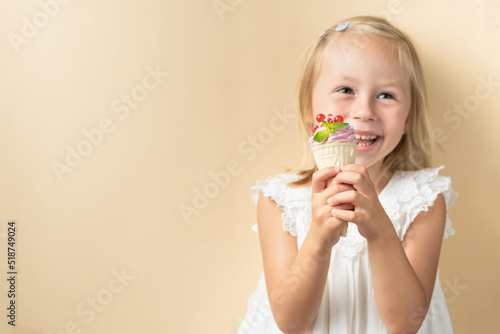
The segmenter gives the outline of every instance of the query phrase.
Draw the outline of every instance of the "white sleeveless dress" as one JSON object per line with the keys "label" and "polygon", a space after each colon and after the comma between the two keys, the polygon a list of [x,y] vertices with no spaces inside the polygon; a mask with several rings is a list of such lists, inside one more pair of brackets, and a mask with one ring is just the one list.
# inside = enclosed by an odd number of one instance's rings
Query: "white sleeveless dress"
{"label": "white sleeveless dress", "polygon": [[[384,334],[388,333],[377,311],[368,258],[366,240],[359,233],[356,225],[350,223],[346,237],[341,239],[332,249],[331,262],[321,305],[316,318],[307,334],[358,334],[365,333]],[[437,175],[441,167],[415,171],[396,171],[379,196],[379,200],[390,218],[401,241],[411,223],[420,212],[429,210],[440,192],[444,197],[448,209],[457,197],[451,186],[450,178]],[[255,194],[251,197],[256,201],[261,194],[274,200],[282,211],[283,229],[297,238],[297,244],[300,249],[311,224],[311,187],[289,187],[287,183],[300,179],[296,174],[288,173],[269,178],[265,181],[259,181],[255,187]],[[270,307],[263,272],[257,290],[249,297],[247,313],[239,329],[239,334],[256,334],[281,333],[274,320]],[[454,333],[441,286],[438,271],[431,304],[425,319],[418,334],[443,334]],[[444,238],[454,234],[450,221],[447,217]]]}

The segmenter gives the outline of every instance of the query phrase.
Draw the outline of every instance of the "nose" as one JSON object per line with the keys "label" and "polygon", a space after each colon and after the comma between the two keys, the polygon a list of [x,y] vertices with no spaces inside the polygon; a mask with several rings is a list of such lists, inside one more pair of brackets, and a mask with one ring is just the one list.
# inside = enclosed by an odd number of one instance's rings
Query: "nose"
{"label": "nose", "polygon": [[350,114],[350,118],[358,120],[363,121],[370,121],[376,119],[376,115],[374,111],[374,107],[372,103],[368,97],[358,96],[355,102],[352,106]]}

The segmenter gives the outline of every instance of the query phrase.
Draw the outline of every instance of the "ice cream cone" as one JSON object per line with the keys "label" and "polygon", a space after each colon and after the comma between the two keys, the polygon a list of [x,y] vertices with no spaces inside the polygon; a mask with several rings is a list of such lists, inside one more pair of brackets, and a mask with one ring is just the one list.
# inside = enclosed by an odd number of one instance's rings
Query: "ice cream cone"
{"label": "ice cream cone", "polygon": [[[355,163],[356,149],[357,145],[356,142],[333,142],[331,143],[318,145],[312,148],[312,150],[318,169],[321,169],[325,167],[334,166],[342,167],[343,165]],[[342,238],[346,236],[348,224],[345,224],[341,233]],[[333,179],[330,179],[327,184],[329,187],[333,180]]]}

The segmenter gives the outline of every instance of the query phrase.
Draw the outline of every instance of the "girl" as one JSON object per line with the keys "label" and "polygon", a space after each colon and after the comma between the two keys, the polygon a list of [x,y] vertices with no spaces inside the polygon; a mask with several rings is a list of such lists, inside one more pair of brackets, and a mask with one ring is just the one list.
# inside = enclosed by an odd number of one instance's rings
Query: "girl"
{"label": "girl", "polygon": [[[425,112],[426,104],[424,81],[416,51],[406,35],[383,19],[372,17],[356,17],[327,29],[313,45],[306,56],[298,87],[300,119],[304,130],[310,134],[316,114],[339,115],[354,128],[358,140],[356,163],[339,168],[312,169],[280,175],[256,184],[257,217],[264,271],[257,290],[249,299],[247,314],[242,323],[239,333],[431,333],[452,333],[452,327],[438,276],[438,262],[442,239],[454,233],[445,213],[456,197],[451,187],[450,179],[437,174],[441,168],[429,168],[429,159],[423,145],[432,142]],[[340,233],[345,222],[350,222],[347,236],[340,238]],[[334,183],[327,188],[327,179],[334,177]]]}

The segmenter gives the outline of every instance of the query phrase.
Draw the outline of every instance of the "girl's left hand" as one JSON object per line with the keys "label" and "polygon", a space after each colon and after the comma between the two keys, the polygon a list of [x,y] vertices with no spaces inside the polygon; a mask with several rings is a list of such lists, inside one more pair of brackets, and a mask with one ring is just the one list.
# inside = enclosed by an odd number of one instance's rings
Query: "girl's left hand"
{"label": "girl's left hand", "polygon": [[352,185],[355,190],[346,191],[338,193],[331,197],[329,204],[333,207],[342,204],[351,204],[355,206],[353,211],[337,209],[334,211],[333,216],[341,220],[351,222],[357,225],[359,233],[368,240],[372,240],[383,234],[389,228],[393,228],[392,222],[387,215],[380,202],[373,182],[365,166],[354,164],[342,166],[340,174],[339,172],[334,179],[334,183],[342,183]]}

